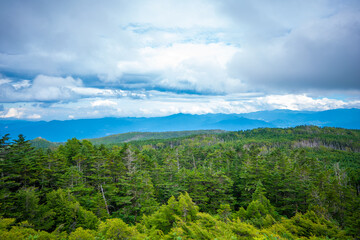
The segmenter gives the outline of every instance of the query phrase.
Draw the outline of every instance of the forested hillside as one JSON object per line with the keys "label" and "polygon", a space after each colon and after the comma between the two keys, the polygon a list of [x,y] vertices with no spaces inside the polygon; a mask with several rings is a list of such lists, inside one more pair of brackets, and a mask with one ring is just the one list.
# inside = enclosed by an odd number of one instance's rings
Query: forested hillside
{"label": "forested hillside", "polygon": [[86,139],[89,140],[92,144],[96,145],[103,144],[118,144],[124,142],[128,142],[140,140],[160,139],[164,139],[184,137],[192,135],[219,133],[224,132],[226,132],[222,130],[196,130],[192,131],[181,131],[159,132],[132,132],[128,133],[116,134],[104,137],[98,138]]}
{"label": "forested hillside", "polygon": [[[108,145],[117,145],[121,143],[135,141],[147,140],[156,139],[156,140],[163,139],[177,138],[189,136],[193,135],[206,134],[212,134],[226,132],[222,130],[195,130],[193,131],[181,131],[159,132],[133,132],[117,134],[107,136],[99,138],[86,139],[95,145],[99,145],[103,144]],[[40,137],[30,140],[31,145],[37,148],[48,149],[48,148],[52,149],[60,145],[64,144],[64,142],[51,142],[43,138]]]}
{"label": "forested hillside", "polygon": [[360,131],[326,127],[302,126],[288,129],[273,129],[267,128],[244,131],[197,135],[168,139],[154,139],[107,145],[95,145],[87,140],[70,139],[65,144],[49,149],[34,148],[22,135],[13,140],[6,134],[0,139],[0,239],[357,239],[360,235]]}

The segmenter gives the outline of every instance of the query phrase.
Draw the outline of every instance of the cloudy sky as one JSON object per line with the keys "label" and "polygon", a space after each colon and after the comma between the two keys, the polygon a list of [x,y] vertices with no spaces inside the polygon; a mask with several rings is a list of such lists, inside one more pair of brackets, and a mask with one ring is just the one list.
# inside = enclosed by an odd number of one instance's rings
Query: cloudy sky
{"label": "cloudy sky", "polygon": [[194,114],[215,113],[238,113],[278,109],[305,110],[325,110],[337,108],[360,108],[360,0],[342,0],[274,1],[262,0],[163,0],[142,1],[48,0],[1,0],[0,5],[0,118],[11,118],[41,120],[134,116],[139,117],[163,116],[181,112]]}

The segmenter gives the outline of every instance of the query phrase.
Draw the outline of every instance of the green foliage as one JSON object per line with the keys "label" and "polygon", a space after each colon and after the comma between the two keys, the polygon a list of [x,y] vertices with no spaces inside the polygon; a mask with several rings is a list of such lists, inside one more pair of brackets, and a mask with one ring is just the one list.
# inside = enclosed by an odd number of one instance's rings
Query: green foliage
{"label": "green foliage", "polygon": [[325,237],[337,239],[347,239],[350,237],[345,236],[345,232],[341,230],[336,224],[328,220],[321,216],[319,216],[312,211],[308,211],[308,212],[304,214],[298,213],[290,219],[282,221],[282,225],[293,235],[301,237],[309,237],[313,236],[320,237]]}
{"label": "green foliage", "polygon": [[0,218],[0,228],[1,230],[5,230],[10,228],[10,226],[14,224],[16,219],[12,218]]}
{"label": "green foliage", "polygon": [[120,219],[116,218],[118,219],[108,219],[104,222],[103,222],[99,225],[99,229],[98,231],[100,235],[106,239],[143,239],[146,237],[145,236],[139,233],[135,227],[131,227],[125,223]]}
{"label": "green foliage", "polygon": [[230,216],[231,216],[231,209],[229,204],[221,204],[219,209],[217,211],[221,219],[221,220],[226,222],[228,221]]}
{"label": "green foliage", "polygon": [[[37,231],[33,229],[33,226],[26,221],[22,222],[17,225],[13,225],[14,224],[15,219],[6,219],[0,218],[0,239],[4,240],[25,239],[47,240],[58,239],[64,239],[68,236],[67,235],[66,233],[58,233],[56,232],[50,233],[43,231]],[[11,224],[13,226],[10,228]]]}
{"label": "green foliage", "polygon": [[178,221],[189,222],[193,221],[195,219],[198,212],[198,207],[194,203],[187,192],[186,194],[181,194],[176,201],[175,197],[171,197],[166,205],[162,205],[158,211],[153,214],[149,216],[144,216],[142,223],[147,229],[152,231],[156,230],[160,230],[164,233],[167,234],[171,229]]}
{"label": "green foliage", "polygon": [[[155,137],[166,137],[167,133],[149,134],[150,139],[117,145],[95,145],[87,140],[70,139],[66,143],[55,148],[44,150],[35,149],[22,135],[12,141],[7,134],[0,139],[0,239],[219,239],[349,239],[359,236],[360,197],[360,131],[343,129],[302,126],[288,129],[258,129],[247,131],[215,133],[207,132],[195,132],[200,135],[182,136],[178,138],[156,140]],[[137,134],[127,135],[134,140],[139,138]]]}
{"label": "green foliage", "polygon": [[47,200],[46,207],[48,211],[48,223],[49,229],[54,230],[56,227],[61,225],[63,230],[70,232],[79,227],[90,229],[96,229],[98,225],[99,221],[95,214],[89,211],[84,209],[75,199],[70,193],[65,191],[61,189],[56,190],[58,191],[53,191],[47,194]]}
{"label": "green foliage", "polygon": [[249,224],[242,222],[238,219],[234,221],[230,221],[226,223],[206,213],[198,213],[197,216],[196,221],[186,223],[180,220],[177,224],[176,227],[172,228],[171,232],[164,237],[166,239],[222,239],[253,239],[257,237],[261,237],[260,231],[253,226]]}
{"label": "green foliage", "polygon": [[82,229],[84,228],[80,227],[78,228],[70,234],[68,239],[71,240],[94,240],[96,235],[96,232],[92,230],[86,229]]}

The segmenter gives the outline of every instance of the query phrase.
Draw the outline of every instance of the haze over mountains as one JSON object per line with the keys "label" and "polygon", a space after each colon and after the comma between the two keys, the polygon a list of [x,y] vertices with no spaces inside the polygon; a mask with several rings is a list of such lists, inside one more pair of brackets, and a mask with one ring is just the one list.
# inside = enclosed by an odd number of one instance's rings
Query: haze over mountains
{"label": "haze over mountains", "polygon": [[61,121],[35,121],[13,120],[0,120],[0,127],[1,135],[9,133],[13,139],[19,134],[23,134],[28,139],[33,139],[39,137],[55,142],[62,142],[74,137],[79,139],[90,138],[97,138],[121,133],[132,132],[157,132],[174,131],[197,130],[215,129],[231,131],[251,129],[263,127],[291,127],[301,125],[309,125],[339,127],[353,129],[360,129],[360,109],[337,109],[318,112],[285,110],[265,111],[241,114],[207,114],[201,115],[181,114],[177,114],[164,117],[142,118],[131,118],[133,117],[119,118],[85,119]]}

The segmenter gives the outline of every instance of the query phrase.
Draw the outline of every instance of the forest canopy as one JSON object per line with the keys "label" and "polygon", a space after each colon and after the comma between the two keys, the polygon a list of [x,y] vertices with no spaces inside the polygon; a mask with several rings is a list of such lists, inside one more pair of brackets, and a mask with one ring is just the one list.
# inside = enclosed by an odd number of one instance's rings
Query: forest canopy
{"label": "forest canopy", "polygon": [[21,134],[15,140],[4,134],[0,140],[0,239],[7,239],[356,239],[360,234],[360,131],[327,127],[301,126],[296,128],[279,129],[265,128],[245,131],[202,134],[168,139],[154,139],[118,144],[96,145],[87,140],[70,139],[64,144],[50,148],[36,148]]}

